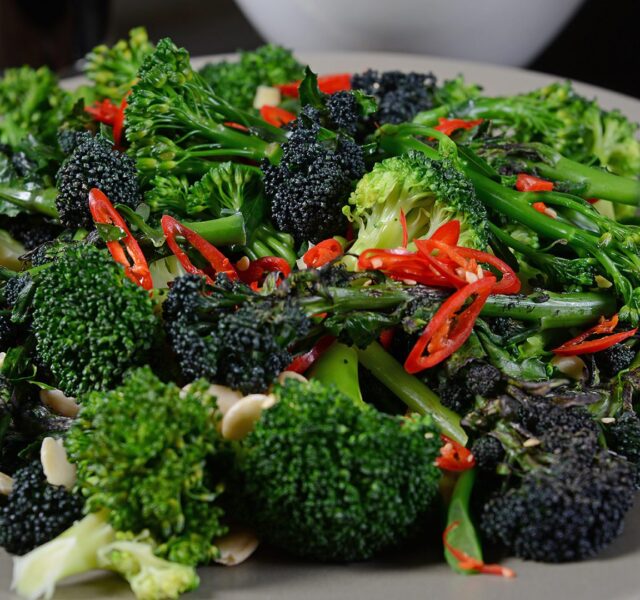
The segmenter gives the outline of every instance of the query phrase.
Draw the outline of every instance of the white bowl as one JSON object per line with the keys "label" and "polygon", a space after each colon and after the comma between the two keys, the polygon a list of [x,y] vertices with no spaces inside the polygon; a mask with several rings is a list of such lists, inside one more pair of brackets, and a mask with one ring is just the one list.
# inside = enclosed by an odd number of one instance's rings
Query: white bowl
{"label": "white bowl", "polygon": [[534,58],[549,42],[579,7],[583,0],[395,0],[388,2],[381,0],[235,0],[255,27],[267,40],[298,50],[382,50],[421,53],[510,65],[524,65]]}

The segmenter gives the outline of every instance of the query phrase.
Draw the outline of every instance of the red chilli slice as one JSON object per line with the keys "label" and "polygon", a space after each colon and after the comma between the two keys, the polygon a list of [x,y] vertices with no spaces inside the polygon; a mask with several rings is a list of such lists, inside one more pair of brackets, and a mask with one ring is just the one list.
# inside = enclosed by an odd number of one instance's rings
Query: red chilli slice
{"label": "red chilli slice", "polygon": [[471,451],[462,445],[442,434],[440,439],[445,443],[440,449],[440,456],[436,458],[436,466],[444,470],[455,472],[462,472],[470,469],[475,466],[475,459]]}
{"label": "red chilli slice", "polygon": [[154,286],[147,261],[138,243],[129,230],[124,220],[104,193],[96,187],[89,191],[89,208],[95,224],[108,224],[116,226],[124,232],[124,239],[106,242],[107,247],[115,261],[124,266],[127,277],[145,290],[150,290]]}
{"label": "red chilli slice", "polygon": [[214,273],[223,273],[233,280],[238,280],[238,274],[228,258],[215,247],[199,235],[169,215],[164,215],[161,220],[161,225],[168,245],[185,270],[190,273],[204,276],[209,283],[213,283],[212,277],[194,265],[186,253],[179,245],[176,238],[179,236],[183,238],[202,255],[209,264]]}
{"label": "red chilli slice", "polygon": [[[413,374],[432,367],[440,363],[460,348],[469,337],[476,321],[496,281],[494,276],[490,275],[469,284],[453,293],[439,308],[410,352],[404,364],[405,369],[408,373]],[[470,305],[463,309],[466,303],[472,296],[476,296]]]}
{"label": "red chilli slice", "polygon": [[268,123],[277,127],[281,127],[296,119],[296,115],[282,108],[275,106],[264,105],[260,109],[260,115],[262,119]]}
{"label": "red chilli slice", "polygon": [[329,238],[320,242],[308,250],[302,257],[304,264],[309,268],[319,268],[341,256],[343,253],[343,247],[335,238]]}
{"label": "red chilli slice", "polygon": [[474,558],[465,552],[453,546],[448,540],[449,534],[460,525],[460,521],[453,521],[445,530],[443,534],[443,543],[446,548],[457,561],[460,569],[466,570],[481,574],[494,575],[501,576],[507,578],[516,578],[516,573],[512,569],[496,564],[487,564],[480,560]]}
{"label": "red chilli slice", "polygon": [[549,192],[554,190],[554,183],[525,173],[521,173],[517,175],[516,185],[515,186],[518,191],[523,192]]}
{"label": "red chilli slice", "polygon": [[[616,314],[609,319],[601,318],[598,324],[558,347],[552,351],[558,355],[570,356],[593,353],[606,349],[635,335],[638,329],[636,328],[626,331],[612,334],[618,324],[618,315]],[[592,340],[588,340],[590,336],[609,334],[603,337]]]}

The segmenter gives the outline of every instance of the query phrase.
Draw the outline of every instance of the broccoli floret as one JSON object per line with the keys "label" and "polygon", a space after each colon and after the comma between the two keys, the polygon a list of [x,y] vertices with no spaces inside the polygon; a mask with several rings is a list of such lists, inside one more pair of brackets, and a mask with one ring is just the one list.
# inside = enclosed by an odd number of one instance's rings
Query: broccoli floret
{"label": "broccoli floret", "polygon": [[109,142],[99,137],[91,137],[76,147],[71,155],[64,161],[57,174],[56,180],[58,191],[56,202],[60,221],[64,226],[76,228],[80,227],[93,228],[93,220],[89,209],[88,196],[90,189],[97,188],[106,194],[113,204],[123,204],[135,209],[141,201],[141,194],[137,178],[137,173],[134,161],[127,156],[114,150]]}
{"label": "broccoli floret", "polygon": [[529,471],[516,486],[504,492],[500,491],[485,505],[482,515],[481,528],[488,537],[503,544],[518,557],[545,562],[563,562],[593,557],[618,536],[622,529],[624,516],[632,506],[634,494],[634,473],[629,462],[602,449],[593,456],[583,456],[582,445],[566,439],[560,444],[564,451],[554,455],[554,461],[549,468],[539,468]]}
{"label": "broccoli floret", "polygon": [[619,343],[594,354],[596,364],[602,375],[609,378],[613,377],[630,366],[635,356],[635,351],[628,345]]}
{"label": "broccoli floret", "polygon": [[156,338],[158,327],[149,295],[126,277],[124,269],[106,253],[92,246],[82,245],[70,247],[36,278],[37,289],[34,296],[32,329],[35,334],[38,357],[51,371],[57,387],[72,396],[91,390],[107,389],[119,382],[126,369],[144,364]]}
{"label": "broccoli floret", "polygon": [[278,165],[263,162],[265,192],[270,202],[271,214],[274,222],[279,229],[292,235],[297,243],[310,242],[315,243],[336,235],[342,235],[346,230],[346,221],[342,208],[353,188],[354,183],[366,172],[362,150],[350,138],[340,135],[324,141],[319,137],[320,129],[318,122],[307,118],[301,118],[296,121],[289,139],[282,146],[282,157]]}
{"label": "broccoli floret", "polygon": [[605,433],[609,447],[616,452],[624,456],[630,461],[640,466],[640,420],[635,412],[631,410],[627,410],[615,419],[614,423],[605,428]]}
{"label": "broccoli floret", "polygon": [[341,130],[350,135],[355,136],[358,124],[361,118],[358,102],[354,94],[347,91],[340,91],[327,96],[325,101],[325,105],[331,125],[331,129]]}
{"label": "broccoli floret", "polygon": [[59,147],[65,155],[70,155],[74,151],[76,147],[87,141],[93,137],[91,133],[85,130],[76,130],[69,128],[64,128],[59,131],[57,135],[57,139]]}
{"label": "broccoli floret", "polygon": [[452,377],[448,375],[442,378],[438,387],[438,394],[443,405],[460,414],[464,414],[473,407],[473,403],[477,395],[483,396],[494,393],[502,378],[500,371],[492,365],[483,361],[473,360],[457,371]]}
{"label": "broccoli floret", "polygon": [[22,213],[10,218],[0,216],[0,226],[8,231],[12,237],[22,244],[27,251],[33,250],[44,243],[53,240],[62,232],[62,228],[58,225],[49,221],[40,215]]}
{"label": "broccoli floret", "polygon": [[198,381],[182,391],[173,383],[163,384],[148,367],[132,371],[120,387],[108,392],[92,392],[84,397],[82,410],[67,434],[65,444],[70,460],[77,466],[78,486],[86,500],[86,510],[93,512],[107,510],[109,523],[118,530],[137,533],[148,530],[159,545],[157,551],[160,556],[189,565],[205,564],[217,554],[212,539],[227,532],[221,520],[224,511],[214,502],[221,491],[214,474],[205,469],[206,460],[222,447],[216,431],[216,400],[208,391],[209,383]]}
{"label": "broccoli floret", "polygon": [[293,358],[288,347],[296,339],[304,336],[310,328],[310,321],[303,311],[291,300],[273,300],[252,293],[248,287],[238,283],[231,285],[220,279],[217,285],[209,286],[201,276],[187,275],[176,279],[163,306],[163,314],[170,344],[177,356],[183,376],[188,380],[204,377],[247,393],[264,391]]}
{"label": "broccoli floret", "polygon": [[120,540],[120,535],[108,524],[105,512],[90,514],[51,541],[37,548],[25,556],[14,559],[14,571],[12,588],[25,598],[52,597],[57,583],[65,578],[97,569],[106,569],[116,572],[127,580],[138,600],[176,599],[183,593],[196,588],[199,580],[194,567],[170,562],[154,555],[155,542],[147,536],[141,536],[141,540]]}
{"label": "broccoli floret", "polygon": [[31,276],[27,273],[15,276],[7,280],[3,288],[1,288],[5,304],[10,308],[14,306],[22,290],[32,281]]}
{"label": "broccoli floret", "polygon": [[505,452],[503,447],[499,440],[490,435],[485,435],[474,441],[471,447],[471,451],[475,459],[475,464],[480,471],[489,472],[495,472],[496,468],[505,457]]}
{"label": "broccoli floret", "polygon": [[250,52],[241,52],[238,62],[223,61],[206,65],[199,71],[202,77],[220,97],[241,109],[252,109],[257,87],[263,85],[269,86],[294,82],[303,78],[304,70],[302,65],[296,60],[291,51],[280,46],[268,44]]}
{"label": "broccoli floret", "polygon": [[560,427],[567,433],[574,434],[585,430],[595,434],[597,429],[588,411],[583,407],[577,406],[561,407],[553,404],[547,398],[524,397],[517,411],[518,420],[532,435],[542,437],[555,428]]}
{"label": "broccoli floret", "polygon": [[22,555],[56,537],[81,517],[83,503],[81,497],[68,491],[64,487],[50,485],[46,480],[40,461],[37,460],[27,466],[16,471],[13,477],[13,487],[6,504],[0,510],[0,545],[13,554]]}
{"label": "broccoli floret", "polygon": [[430,506],[437,493],[439,473],[433,463],[441,445],[430,417],[401,418],[383,414],[365,404],[356,402],[336,389],[317,382],[302,383],[289,380],[285,385],[276,389],[277,404],[263,413],[253,432],[243,440],[238,460],[250,509],[247,514],[265,540],[293,554],[324,560],[362,560],[405,539],[418,519]]}
{"label": "broccoli floret", "polygon": [[16,324],[12,322],[10,312],[5,310],[0,310],[0,352],[4,352],[13,346],[17,342],[19,334],[19,329]]}
{"label": "broccoli floret", "polygon": [[540,387],[533,396],[526,393],[531,386],[520,387],[513,380],[504,393],[494,399],[487,400],[465,419],[465,424],[472,429],[495,438],[501,443],[504,452],[499,475],[503,481],[485,503],[481,513],[481,528],[491,541],[499,542],[520,558],[549,562],[561,562],[589,558],[605,547],[620,533],[625,514],[633,503],[635,474],[632,463],[600,447],[600,432],[588,411],[582,406],[571,406],[572,402],[589,401],[589,392],[577,392],[570,388],[556,387],[550,390]]}
{"label": "broccoli floret", "polygon": [[405,213],[409,240],[428,237],[441,225],[456,218],[462,224],[459,244],[483,249],[487,243],[487,212],[475,195],[472,183],[448,160],[436,161],[415,152],[383,160],[360,180],[343,211],[358,227],[357,239],[351,249],[352,253],[357,254],[369,248],[395,248],[402,244],[403,234],[400,222],[400,209]]}
{"label": "broccoli floret", "polygon": [[192,566],[171,562],[160,558],[155,555],[151,544],[125,540],[118,540],[98,550],[98,564],[101,569],[106,569],[116,572],[127,580],[137,600],[173,600],[179,598],[182,594],[195,589],[199,586],[199,578],[195,570]]}
{"label": "broccoli floret", "polygon": [[375,97],[379,105],[378,111],[372,116],[372,120],[379,123],[399,123],[412,120],[418,112],[429,109],[433,106],[436,87],[436,79],[432,73],[424,74],[412,72],[404,73],[396,71],[379,72],[371,69],[361,74],[355,74],[352,78],[352,88],[362,90],[367,94]]}
{"label": "broccoli floret", "polygon": [[108,98],[119,103],[131,89],[137,80],[137,73],[144,60],[154,49],[153,43],[149,42],[147,32],[144,27],[137,27],[129,30],[129,40],[120,40],[110,47],[103,44],[94,48],[86,57],[85,76],[95,84],[95,91],[100,98]]}

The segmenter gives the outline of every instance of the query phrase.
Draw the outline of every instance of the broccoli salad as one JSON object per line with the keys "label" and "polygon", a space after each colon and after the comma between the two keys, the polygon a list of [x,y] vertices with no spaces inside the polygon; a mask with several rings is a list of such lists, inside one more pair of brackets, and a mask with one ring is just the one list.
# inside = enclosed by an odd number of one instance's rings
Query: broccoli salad
{"label": "broccoli salad", "polygon": [[124,577],[139,600],[173,599],[199,586],[197,567],[247,560],[259,543],[311,561],[362,561],[409,542],[436,544],[455,573],[515,577],[503,561],[510,557],[552,563],[591,559],[618,537],[640,483],[640,345],[637,327],[640,321],[640,149],[636,123],[577,94],[568,81],[510,97],[491,97],[461,77],[441,82],[432,73],[379,72],[316,74],[286,49],[271,44],[195,70],[188,52],[167,38],[153,44],[141,27],[111,47],[98,46],[85,59],[86,84],[67,92],[47,68],[9,68],[0,80],[0,546],[14,556],[13,591],[28,599],[52,596],[58,583],[73,575],[104,568]]}

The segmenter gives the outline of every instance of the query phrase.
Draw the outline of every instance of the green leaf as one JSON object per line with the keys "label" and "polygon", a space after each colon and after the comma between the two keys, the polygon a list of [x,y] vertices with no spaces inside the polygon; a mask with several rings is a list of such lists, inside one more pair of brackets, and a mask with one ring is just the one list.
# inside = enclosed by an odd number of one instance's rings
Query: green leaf
{"label": "green leaf", "polygon": [[[165,238],[162,232],[155,229],[145,222],[144,214],[150,214],[143,209],[139,211],[140,207],[134,211],[128,206],[119,204],[115,207],[129,223],[133,229],[139,231],[142,237],[152,243],[154,247],[158,248],[163,246],[165,242]],[[148,205],[144,206],[148,209]]]}
{"label": "green leaf", "polygon": [[111,242],[118,241],[126,237],[125,231],[119,227],[111,224],[101,223],[96,223],[96,228],[102,240],[107,243]]}
{"label": "green leaf", "polygon": [[305,70],[305,75],[299,87],[299,91],[300,105],[303,106],[309,105],[318,109],[323,109],[324,106],[323,95],[318,86],[317,75],[307,66]]}
{"label": "green leaf", "polygon": [[353,90],[352,93],[355,98],[358,105],[360,114],[365,119],[370,116],[377,112],[378,108],[378,104],[376,100],[373,96],[368,95],[361,90]]}

